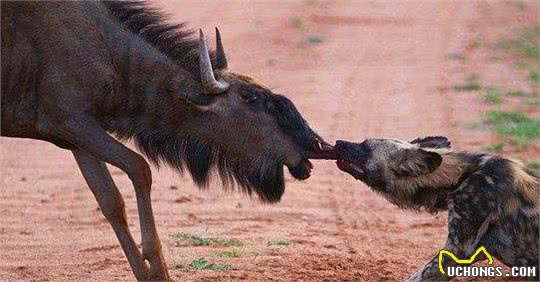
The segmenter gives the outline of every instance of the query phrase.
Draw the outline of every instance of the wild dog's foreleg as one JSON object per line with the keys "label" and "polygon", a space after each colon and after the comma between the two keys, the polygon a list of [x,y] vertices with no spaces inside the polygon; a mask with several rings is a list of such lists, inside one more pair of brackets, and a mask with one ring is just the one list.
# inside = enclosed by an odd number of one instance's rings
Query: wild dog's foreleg
{"label": "wild dog's foreleg", "polygon": [[[485,176],[480,174],[474,174],[456,190],[453,198],[448,203],[449,210],[448,225],[448,237],[444,249],[452,253],[459,259],[469,259],[478,248],[491,223],[496,220],[496,209],[495,209],[497,198],[489,189],[493,182]],[[439,255],[437,254],[434,258],[418,271],[409,278],[412,281],[439,281],[449,280],[453,277],[448,277],[446,269],[451,266],[456,266],[457,264],[451,257],[444,255],[441,264],[447,274],[442,274],[439,268]],[[487,259],[484,253],[481,253],[476,257],[475,262]],[[479,187],[488,189],[485,193],[479,193]]]}
{"label": "wild dog's foreleg", "polygon": [[111,225],[131,266],[133,272],[137,280],[147,280],[148,268],[130,233],[126,218],[123,198],[115,185],[113,180],[104,162],[100,161],[84,151],[74,149],[73,153],[80,169],[88,185],[95,197],[100,207],[103,214]]}
{"label": "wild dog's foreleg", "polygon": [[[439,264],[439,253],[435,257],[416,272],[409,277],[408,281],[447,281],[453,278],[444,274],[440,271]],[[453,246],[448,242],[441,249],[447,250],[455,254],[458,258],[462,258],[464,255],[458,249]],[[441,264],[442,268],[446,271],[448,267],[457,265],[454,260],[446,256],[447,257],[443,257]]]}
{"label": "wild dog's foreleg", "polygon": [[143,257],[149,262],[150,266],[148,280],[168,280],[169,276],[162,253],[160,240],[155,225],[151,201],[151,186],[152,180],[150,167],[143,157],[129,149],[113,138],[104,130],[99,125],[94,119],[87,117],[80,119],[72,119],[66,121],[56,129],[59,135],[66,140],[100,160],[107,162],[117,167],[126,172],[133,184],[135,189],[141,228],[143,252]]}
{"label": "wild dog's foreleg", "polygon": [[[448,276],[449,272],[448,267],[467,266],[471,264],[459,264],[452,258],[448,255],[444,254],[440,257],[438,252],[432,260],[427,263],[419,270],[409,277],[409,281],[448,281],[455,277]],[[448,238],[446,243],[441,250],[445,250],[453,254],[457,259],[469,259],[477,249],[472,247],[466,243],[464,244],[455,244],[457,242]],[[484,253],[479,253],[473,263],[487,259]],[[440,266],[439,263],[439,258],[442,258]],[[444,275],[441,271],[441,267],[445,273]]]}

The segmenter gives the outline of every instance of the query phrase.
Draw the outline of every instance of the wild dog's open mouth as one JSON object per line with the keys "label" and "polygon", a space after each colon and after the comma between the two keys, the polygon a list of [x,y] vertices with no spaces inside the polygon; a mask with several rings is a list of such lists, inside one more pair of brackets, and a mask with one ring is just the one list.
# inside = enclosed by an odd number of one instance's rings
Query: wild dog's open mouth
{"label": "wild dog's open mouth", "polygon": [[339,169],[350,174],[351,175],[356,179],[360,179],[360,177],[364,175],[364,170],[362,169],[358,166],[351,162],[341,159],[340,159],[336,161],[336,163]]}

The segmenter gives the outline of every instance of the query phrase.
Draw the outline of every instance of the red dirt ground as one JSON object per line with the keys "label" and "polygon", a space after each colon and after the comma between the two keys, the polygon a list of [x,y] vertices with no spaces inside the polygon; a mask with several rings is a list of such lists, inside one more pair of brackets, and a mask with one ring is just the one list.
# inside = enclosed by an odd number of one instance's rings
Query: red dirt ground
{"label": "red dirt ground", "polygon": [[[515,85],[526,85],[506,63],[486,61],[487,51],[472,50],[471,41],[480,39],[488,41],[513,34],[516,28],[534,25],[538,20],[538,2],[476,1],[269,1],[220,1],[179,1],[158,3],[178,21],[189,20],[192,27],[203,27],[210,33],[215,25],[221,28],[232,69],[257,76],[278,92],[289,96],[314,128],[329,141],[337,139],[362,140],[367,137],[392,137],[407,139],[428,135],[447,135],[458,149],[477,149],[496,140],[489,131],[464,129],[463,123],[478,119],[487,108],[475,94],[453,92],[452,86],[461,83],[469,72],[481,73],[488,82],[506,81]],[[207,191],[198,191],[187,177],[179,176],[168,169],[154,170],[153,198],[158,227],[172,278],[181,281],[401,281],[435,254],[446,237],[446,217],[444,213],[435,216],[399,210],[358,182],[337,170],[333,162],[317,160],[312,178],[301,183],[288,178],[288,187],[281,204],[265,205],[240,194],[223,192],[217,183]],[[43,142],[1,138],[0,236],[0,280],[64,281],[85,280],[116,281],[133,280],[128,264],[110,227],[101,214],[70,153]],[[189,246],[170,237],[179,231],[223,238],[234,238],[243,241],[239,258],[220,258],[214,254],[231,248],[215,246],[203,247]],[[116,168],[112,168],[113,176],[125,197],[130,226],[138,239],[139,230],[134,194],[128,178]],[[233,269],[224,271],[197,271],[187,267],[191,261],[203,256],[211,262],[229,264]],[[472,60],[466,63],[449,59],[449,55],[458,52],[473,53]],[[278,239],[289,240],[289,246],[268,246],[267,241]],[[523,157],[532,159],[540,150],[536,143]]]}

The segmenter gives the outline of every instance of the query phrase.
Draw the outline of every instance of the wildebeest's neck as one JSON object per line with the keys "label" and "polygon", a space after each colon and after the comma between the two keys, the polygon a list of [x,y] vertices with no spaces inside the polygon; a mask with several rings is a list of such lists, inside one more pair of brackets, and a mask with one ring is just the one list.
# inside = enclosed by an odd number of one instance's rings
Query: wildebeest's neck
{"label": "wildebeest's neck", "polygon": [[[112,3],[98,4],[101,2],[82,2],[87,11],[93,11],[90,15],[100,35],[99,39],[108,51],[109,62],[113,70],[113,76],[109,79],[111,83],[101,99],[97,99],[102,124],[106,129],[115,133],[122,138],[130,138],[138,131],[143,130],[156,129],[168,125],[173,119],[178,127],[178,123],[182,123],[182,117],[190,114],[191,108],[187,106],[185,101],[174,96],[174,89],[182,88],[184,94],[190,92],[194,95],[199,94],[201,85],[197,78],[138,34],[133,33],[125,24],[109,12],[107,6]],[[179,81],[183,85],[178,85]]]}
{"label": "wildebeest's neck", "polygon": [[114,88],[102,103],[103,115],[108,123],[108,129],[114,132],[121,138],[129,138],[141,131],[167,131],[176,135],[181,128],[183,135],[191,128],[186,122],[194,119],[191,117],[201,115],[179,95],[201,95],[201,85],[186,71],[177,67],[166,57],[151,48],[140,46],[138,42],[132,42],[130,47],[125,48],[123,52],[116,58],[118,66]]}
{"label": "wildebeest's neck", "polygon": [[[107,128],[122,138],[131,138],[137,131],[160,130],[170,130],[175,131],[182,128],[184,134],[188,129],[182,124],[185,119],[192,120],[191,116],[197,114],[185,100],[177,96],[181,94],[199,97],[202,92],[198,68],[198,53],[196,41],[190,37],[191,33],[183,31],[178,27],[166,24],[159,13],[154,8],[148,8],[143,1],[103,1],[96,4],[87,3],[92,8],[97,8],[96,21],[108,46],[111,51],[111,58],[116,74],[114,88],[102,104]],[[191,65],[197,65],[196,71]]]}

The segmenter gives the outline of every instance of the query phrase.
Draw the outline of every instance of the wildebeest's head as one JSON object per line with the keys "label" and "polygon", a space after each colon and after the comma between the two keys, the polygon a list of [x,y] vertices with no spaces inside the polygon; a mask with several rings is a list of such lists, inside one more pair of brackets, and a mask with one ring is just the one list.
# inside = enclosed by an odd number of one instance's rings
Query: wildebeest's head
{"label": "wildebeest's head", "polygon": [[179,168],[187,167],[197,184],[204,185],[208,182],[210,170],[215,166],[224,182],[235,182],[247,192],[255,191],[264,201],[278,201],[284,190],[283,165],[287,166],[292,175],[298,179],[305,179],[309,177],[312,166],[308,159],[330,148],[308,125],[291,101],[284,96],[276,94],[259,82],[248,76],[229,71],[219,33],[217,32],[217,47],[213,68],[202,32],[201,31],[199,45],[201,84],[190,87],[183,81],[178,81],[176,89],[179,95],[192,109],[192,114],[181,127],[190,136],[185,136],[177,151],[180,151],[182,160],[178,160],[173,148],[167,153],[159,156]]}
{"label": "wildebeest's head", "polygon": [[[452,159],[445,168],[439,168],[443,160],[443,153],[450,148],[450,143],[446,137],[427,137],[407,142],[394,139],[367,139],[361,143],[355,143],[338,140],[335,147],[339,160],[337,162],[338,168],[346,172],[381,193],[392,202],[403,207],[415,207],[419,205],[426,205],[426,202],[430,202],[429,208],[437,209],[438,199],[429,191],[436,191],[435,187],[443,187],[450,181],[457,181],[457,179],[452,180],[446,179],[454,177],[459,170],[458,166],[452,167]],[[431,188],[427,192],[421,188]]]}

